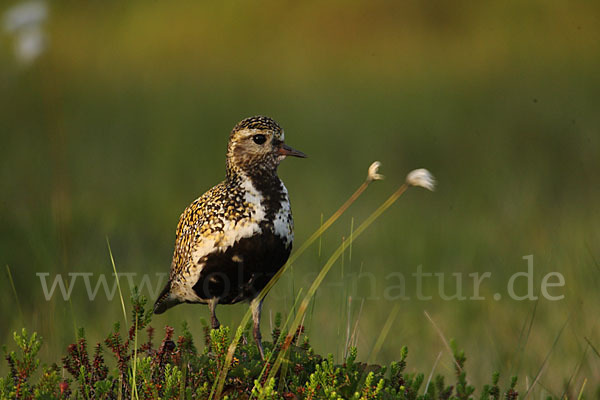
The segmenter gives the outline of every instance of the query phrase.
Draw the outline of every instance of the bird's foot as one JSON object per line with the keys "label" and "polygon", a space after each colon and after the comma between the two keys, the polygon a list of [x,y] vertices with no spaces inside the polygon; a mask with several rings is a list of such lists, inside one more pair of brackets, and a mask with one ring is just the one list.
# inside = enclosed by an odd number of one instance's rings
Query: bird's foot
{"label": "bird's foot", "polygon": [[216,316],[216,311],[215,313],[217,302],[218,304],[218,299],[215,298],[211,299],[208,305],[209,305],[210,317],[212,330],[219,329],[220,325],[220,324]]}

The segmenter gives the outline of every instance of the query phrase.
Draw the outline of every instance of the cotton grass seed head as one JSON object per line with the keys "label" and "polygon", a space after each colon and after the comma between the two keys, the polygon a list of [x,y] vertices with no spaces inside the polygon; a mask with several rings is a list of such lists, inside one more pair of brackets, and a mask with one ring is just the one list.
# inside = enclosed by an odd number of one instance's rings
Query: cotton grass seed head
{"label": "cotton grass seed head", "polygon": [[13,36],[14,40],[14,49],[17,60],[25,65],[29,64],[39,57],[45,50],[47,46],[47,36],[43,26],[48,16],[48,7],[45,1],[41,0],[33,0],[19,3],[6,11],[3,16],[3,26],[5,31]]}
{"label": "cotton grass seed head", "polygon": [[412,171],[407,175],[406,180],[406,184],[413,186],[418,186],[434,192],[436,182],[432,174],[426,169],[420,169],[416,169]]}
{"label": "cotton grass seed head", "polygon": [[374,161],[370,166],[368,170],[367,182],[371,182],[376,180],[380,180],[384,179],[384,175],[378,174],[378,170],[381,165],[382,164],[378,161]]}

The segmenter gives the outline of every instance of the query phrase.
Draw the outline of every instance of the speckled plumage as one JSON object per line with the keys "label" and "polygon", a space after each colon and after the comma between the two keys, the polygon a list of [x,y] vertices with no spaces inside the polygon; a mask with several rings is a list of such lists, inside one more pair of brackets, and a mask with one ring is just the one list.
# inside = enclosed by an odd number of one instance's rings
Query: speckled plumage
{"label": "speckled plumage", "polygon": [[[306,157],[285,145],[283,131],[275,121],[268,117],[258,116],[245,119],[236,125],[231,133],[227,148],[226,179],[202,195],[185,209],[179,220],[169,282],[155,303],[155,313],[160,314],[175,305],[184,302],[209,304],[213,328],[219,325],[213,310],[218,303],[230,304],[245,300],[253,301],[275,273],[280,269],[287,260],[293,243],[293,223],[287,190],[277,175],[277,166],[287,155]],[[255,337],[262,353],[258,323],[260,316],[260,302],[253,305],[255,325]]]}

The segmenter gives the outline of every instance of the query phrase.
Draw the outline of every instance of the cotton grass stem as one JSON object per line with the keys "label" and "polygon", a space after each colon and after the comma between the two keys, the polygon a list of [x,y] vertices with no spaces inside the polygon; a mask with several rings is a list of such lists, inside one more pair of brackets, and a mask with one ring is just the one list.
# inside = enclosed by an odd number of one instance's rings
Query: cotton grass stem
{"label": "cotton grass stem", "polygon": [[[273,343],[273,351],[270,352],[269,356],[266,361],[257,380],[261,381],[269,363],[270,363],[274,353],[274,350],[281,341],[284,335],[280,335],[275,343]],[[282,332],[285,331],[286,328],[291,319],[292,313],[289,313],[284,323],[280,328]],[[302,287],[298,293],[296,297],[293,306],[294,310],[300,298],[302,290]],[[251,393],[249,400],[250,400],[254,397]]]}
{"label": "cotton grass stem", "polygon": [[[210,395],[209,400],[220,398],[224,385],[235,351],[243,333],[243,329],[247,324],[251,316],[251,312],[247,312],[242,319],[237,329],[236,334],[229,346],[223,367],[217,379],[214,384]],[[301,287],[293,305],[294,309],[302,293],[302,289]],[[281,330],[283,331],[290,318],[290,314]],[[262,376],[266,367],[266,362],[260,375]]]}
{"label": "cotton grass stem", "polygon": [[325,231],[342,215],[346,212],[349,207],[358,199],[367,188],[372,181],[383,179],[383,176],[377,173],[378,169],[382,163],[376,161],[371,164],[368,170],[367,178],[336,212],[323,223],[290,257],[284,267],[279,270],[259,295],[262,299],[270,289],[279,279],[282,274],[299,258],[301,254],[309,248],[316,240],[320,238]]}
{"label": "cotton grass stem", "polygon": [[[311,286],[299,307],[297,315],[290,328],[284,347],[289,346],[294,333],[299,325],[311,299],[331,268],[352,242],[349,240],[343,242],[332,255],[323,267]],[[357,228],[352,238],[352,241],[357,239],[366,229],[390,207],[397,201],[408,188],[410,184],[404,183]],[[273,366],[267,379],[267,381],[275,376],[282,362],[282,353],[280,353]]]}
{"label": "cotton grass stem", "polygon": [[[278,271],[257,297],[263,299],[269,291],[278,281],[285,271],[298,259],[300,255],[310,247],[360,196],[366,189],[372,181],[382,179],[382,176],[375,174],[381,164],[377,161],[372,163],[368,170],[367,178],[359,187],[334,214],[323,223],[321,214],[321,225],[290,257],[284,266]],[[216,392],[212,390],[209,399],[218,398],[221,394],[233,355],[237,346],[238,340],[234,340],[231,344],[222,370],[213,388],[216,388]],[[248,310],[242,319],[238,328],[238,334],[240,331],[240,327],[244,327],[248,322],[251,316],[251,310]]]}
{"label": "cotton grass stem", "polygon": [[[282,349],[277,358],[267,378],[267,383],[279,371],[285,351],[291,344],[296,329],[303,320],[309,303],[316,291],[331,268],[337,260],[352,243],[378,218],[401,197],[410,186],[422,186],[433,191],[433,178],[427,170],[421,170],[419,181],[414,182],[409,179],[414,171],[408,174],[405,182],[382,204],[354,231],[351,240],[344,241],[332,255],[323,267],[304,298],[290,328]],[[258,296],[261,300],[268,292],[288,267],[343,214],[348,208],[366,189],[371,181],[383,178],[375,173],[379,165],[374,163],[370,167],[367,179],[343,205],[291,256],[285,266],[275,275]],[[219,377],[215,383],[216,391],[212,390],[209,399],[217,398],[221,395],[232,358],[242,333],[242,329],[247,323],[251,315],[250,309],[244,316],[238,328],[236,335],[229,348],[223,368]],[[423,171],[427,173],[425,177],[430,179],[427,185],[422,185]]]}

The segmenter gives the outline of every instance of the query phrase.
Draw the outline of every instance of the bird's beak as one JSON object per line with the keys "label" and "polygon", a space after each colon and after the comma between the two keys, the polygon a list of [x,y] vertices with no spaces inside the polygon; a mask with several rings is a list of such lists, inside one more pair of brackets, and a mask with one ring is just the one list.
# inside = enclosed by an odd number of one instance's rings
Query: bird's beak
{"label": "bird's beak", "polygon": [[282,143],[278,150],[278,154],[280,155],[287,156],[293,156],[303,158],[307,158],[307,155],[302,152],[298,151],[283,143]]}

